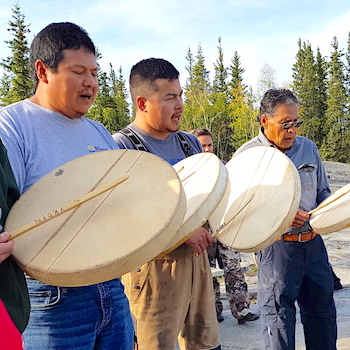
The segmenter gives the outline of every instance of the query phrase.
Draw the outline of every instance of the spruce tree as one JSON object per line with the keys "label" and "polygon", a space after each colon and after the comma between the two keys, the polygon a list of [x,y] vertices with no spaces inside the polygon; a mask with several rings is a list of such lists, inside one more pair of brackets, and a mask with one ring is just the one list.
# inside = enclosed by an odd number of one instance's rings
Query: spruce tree
{"label": "spruce tree", "polygon": [[218,57],[214,65],[214,77],[210,96],[211,112],[210,110],[211,118],[211,130],[213,137],[214,151],[221,159],[228,160],[232,152],[230,142],[232,131],[229,126],[231,119],[229,107],[229,98],[227,78],[228,78],[228,70],[225,66],[223,49],[221,45],[221,39],[219,36],[218,41]]}
{"label": "spruce tree", "polygon": [[117,76],[111,64],[110,65],[110,76],[106,72],[100,71],[98,76],[99,86],[99,91],[95,101],[86,116],[103,124],[108,130],[112,134],[118,131],[130,123],[130,117],[127,99],[127,94],[121,68],[121,66],[118,72],[120,74]]}
{"label": "spruce tree", "polygon": [[236,50],[233,57],[231,60],[231,64],[229,68],[230,72],[231,78],[229,85],[232,88],[237,88],[238,86],[242,86],[245,90],[246,86],[243,83],[243,74],[245,71],[245,69],[241,67],[240,57],[237,51]]}
{"label": "spruce tree", "polygon": [[199,43],[197,54],[194,59],[190,48],[186,57],[189,65],[185,67],[190,74],[190,76],[187,81],[185,95],[184,113],[182,117],[181,128],[188,131],[197,128],[205,128],[210,129],[211,120],[210,105],[209,101],[210,87],[209,71],[205,68],[205,58],[202,51],[201,45]]}
{"label": "spruce tree", "polygon": [[233,132],[230,139],[231,147],[233,152],[238,149],[241,145],[249,140],[257,134],[259,125],[256,121],[256,112],[253,106],[253,96],[252,91],[247,91],[247,87],[243,82],[243,74],[245,70],[241,67],[240,56],[235,51],[234,56],[231,60],[230,73],[231,78],[229,86],[230,86],[230,105],[229,105],[231,116],[231,120],[230,127]]}
{"label": "spruce tree", "polygon": [[311,139],[320,147],[324,138],[323,130],[325,115],[325,63],[318,48],[317,58],[316,61],[310,43],[301,43],[300,38],[298,43],[299,49],[296,56],[297,60],[293,67],[293,76],[294,80],[293,85],[293,89],[300,102],[299,113],[304,122],[303,127],[299,131],[300,134]]}
{"label": "spruce tree", "polygon": [[218,52],[219,56],[214,65],[214,71],[213,90],[214,92],[223,93],[227,93],[227,79],[228,75],[226,67],[224,65],[224,59],[223,50],[221,44],[221,37],[219,37],[218,40],[219,45],[218,46]]}
{"label": "spruce tree", "polygon": [[339,50],[337,37],[334,37],[332,43],[333,51],[331,54],[331,59],[328,72],[329,76],[328,85],[328,93],[326,117],[326,127],[328,132],[320,151],[324,159],[329,161],[350,162],[350,133],[349,117],[346,112],[347,102],[347,97],[345,85],[344,66],[342,59],[343,54],[341,50]]}
{"label": "spruce tree", "polygon": [[12,34],[12,39],[5,41],[5,42],[11,50],[12,56],[2,59],[1,65],[5,71],[1,84],[0,92],[1,94],[0,99],[2,105],[10,104],[24,99],[30,97],[33,93],[33,84],[30,77],[29,58],[29,48],[26,34],[30,32],[29,25],[25,25],[25,17],[21,12],[21,7],[17,4],[12,7],[12,16],[13,20],[9,22],[9,27],[7,30]]}
{"label": "spruce tree", "polygon": [[110,74],[112,93],[112,97],[117,107],[118,119],[117,123],[116,123],[114,132],[116,132],[124,127],[129,124],[131,120],[130,117],[130,113],[129,104],[127,100],[128,98],[128,93],[125,85],[125,81],[123,76],[122,67],[120,66],[118,70],[118,75],[116,75],[113,69],[112,64],[110,64]]}

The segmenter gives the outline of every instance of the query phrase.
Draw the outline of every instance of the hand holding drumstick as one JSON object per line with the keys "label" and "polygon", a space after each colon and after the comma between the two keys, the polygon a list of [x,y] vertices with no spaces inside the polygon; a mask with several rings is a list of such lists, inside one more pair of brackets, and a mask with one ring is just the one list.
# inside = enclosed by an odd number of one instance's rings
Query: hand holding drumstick
{"label": "hand holding drumstick", "polygon": [[299,209],[298,210],[294,219],[291,225],[293,227],[301,227],[310,216],[311,215],[307,212],[303,211]]}
{"label": "hand holding drumstick", "polygon": [[194,232],[185,242],[187,245],[191,246],[194,251],[197,255],[199,255],[204,251],[205,251],[208,246],[212,244],[213,240],[212,236],[209,233],[205,228],[201,227],[198,227]]}

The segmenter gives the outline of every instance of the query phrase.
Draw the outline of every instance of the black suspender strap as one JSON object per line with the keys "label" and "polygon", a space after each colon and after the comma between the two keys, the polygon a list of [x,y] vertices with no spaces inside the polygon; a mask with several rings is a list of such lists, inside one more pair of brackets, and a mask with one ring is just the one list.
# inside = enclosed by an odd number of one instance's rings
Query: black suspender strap
{"label": "black suspender strap", "polygon": [[149,151],[137,134],[131,129],[127,127],[126,127],[119,131],[119,133],[120,133],[127,137],[129,140],[133,145],[136,150],[144,151],[149,152]]}
{"label": "black suspender strap", "polygon": [[194,153],[193,149],[189,143],[185,134],[180,131],[177,131],[176,134],[177,138],[179,141],[182,149],[185,154],[186,157],[188,157],[194,154]]}
{"label": "black suspender strap", "polygon": [[[144,151],[149,152],[149,151],[138,135],[130,128],[126,127],[119,131],[117,131],[127,137],[128,139],[133,145],[136,150]],[[188,140],[184,133],[180,132],[182,131],[176,131],[176,136],[184,153],[186,157],[188,157],[194,154],[196,154],[195,153]]]}

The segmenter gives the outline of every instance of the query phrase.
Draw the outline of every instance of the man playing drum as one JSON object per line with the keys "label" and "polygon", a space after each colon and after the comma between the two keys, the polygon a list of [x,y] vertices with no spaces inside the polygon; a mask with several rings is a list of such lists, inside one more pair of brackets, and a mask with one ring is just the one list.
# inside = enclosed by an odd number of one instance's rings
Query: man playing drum
{"label": "man playing drum", "polygon": [[259,266],[259,283],[258,300],[263,329],[263,334],[265,349],[278,350],[295,350],[295,300],[299,304],[301,315],[301,320],[304,327],[306,350],[335,350],[337,334],[336,313],[333,297],[333,280],[323,239],[313,231],[309,223],[309,211],[313,209],[330,194],[326,173],[316,146],[310,139],[296,135],[296,130],[303,123],[299,119],[297,99],[291,91],[283,89],[271,89],[266,92],[262,100],[258,117],[261,127],[258,136],[249,141],[238,149],[238,153],[255,146],[268,146],[275,147],[291,159],[298,170],[300,177],[302,189],[299,209],[289,231],[282,235],[277,241],[267,248],[257,253],[257,259]]}
{"label": "man playing drum", "polygon": [[[211,274],[206,249],[213,239],[205,229],[200,226],[186,242],[173,251],[161,258],[157,258],[126,275],[123,280],[130,303],[131,310],[136,319],[136,332],[139,350],[174,350],[178,338],[182,350],[220,349]],[[171,63],[162,59],[150,58],[139,62],[132,68],[130,76],[130,90],[136,113],[135,121],[120,132],[113,136],[119,147],[127,149],[143,149],[155,154],[173,164],[192,154],[201,152],[201,145],[194,135],[178,131],[183,110],[182,91],[179,80],[179,73]]]}
{"label": "man playing drum", "polygon": [[[0,135],[8,151],[9,158],[21,193],[25,192],[31,185],[52,170],[73,159],[93,152],[118,148],[109,132],[102,125],[83,116],[92,104],[98,91],[97,73],[98,69],[95,56],[95,47],[85,30],[72,23],[53,23],[44,28],[33,40],[30,50],[30,61],[36,88],[35,94],[30,98],[3,108],[0,112]],[[72,288],[51,286],[32,279],[27,278],[32,308],[29,324],[24,334],[25,350],[81,349],[86,350],[98,349],[129,350],[133,348],[133,326],[128,303],[120,280],[116,279],[100,284]],[[81,174],[82,182],[86,174]],[[96,231],[96,241],[100,233]]]}

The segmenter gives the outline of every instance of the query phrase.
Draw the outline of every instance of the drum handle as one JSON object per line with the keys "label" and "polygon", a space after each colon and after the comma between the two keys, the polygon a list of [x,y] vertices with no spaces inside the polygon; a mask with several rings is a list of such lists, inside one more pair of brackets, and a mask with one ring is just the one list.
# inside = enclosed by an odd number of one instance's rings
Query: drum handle
{"label": "drum handle", "polygon": [[106,184],[84,195],[79,198],[74,200],[70,203],[63,206],[23,226],[15,230],[10,233],[10,238],[8,239],[13,239],[57,217],[66,212],[75,208],[107,191],[119,185],[128,179],[130,176],[125,174],[117,179]]}

